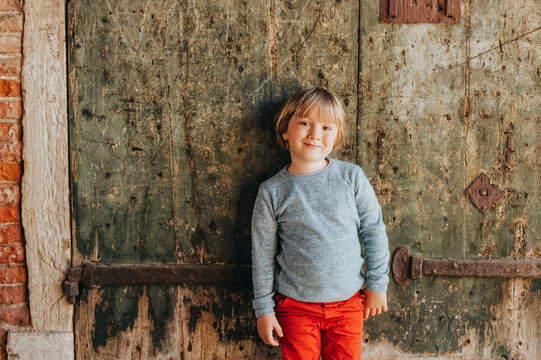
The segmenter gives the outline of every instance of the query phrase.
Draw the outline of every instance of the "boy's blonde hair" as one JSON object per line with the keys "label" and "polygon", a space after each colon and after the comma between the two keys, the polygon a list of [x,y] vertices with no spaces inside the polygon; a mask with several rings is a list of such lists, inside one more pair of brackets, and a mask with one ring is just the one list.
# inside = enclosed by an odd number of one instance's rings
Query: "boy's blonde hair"
{"label": "boy's blonde hair", "polygon": [[283,139],[282,135],[287,132],[288,124],[293,117],[305,118],[309,116],[315,109],[319,108],[320,112],[320,116],[324,119],[328,119],[329,122],[337,126],[337,135],[334,146],[337,147],[341,144],[344,136],[345,118],[345,113],[339,100],[329,91],[323,88],[317,87],[312,87],[300,90],[291,95],[277,117],[276,124],[276,132],[278,144],[285,150],[289,149],[287,141]]}

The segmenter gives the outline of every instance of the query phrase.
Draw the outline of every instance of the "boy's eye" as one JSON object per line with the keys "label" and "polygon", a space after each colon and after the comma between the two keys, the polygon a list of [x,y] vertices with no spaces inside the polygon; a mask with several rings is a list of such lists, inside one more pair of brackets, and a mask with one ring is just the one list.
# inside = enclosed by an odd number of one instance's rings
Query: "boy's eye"
{"label": "boy's eye", "polygon": [[332,128],[329,126],[325,126],[322,128],[326,131],[332,131]]}
{"label": "boy's eye", "polygon": [[301,121],[300,124],[305,126],[309,125],[309,123],[305,121]]}

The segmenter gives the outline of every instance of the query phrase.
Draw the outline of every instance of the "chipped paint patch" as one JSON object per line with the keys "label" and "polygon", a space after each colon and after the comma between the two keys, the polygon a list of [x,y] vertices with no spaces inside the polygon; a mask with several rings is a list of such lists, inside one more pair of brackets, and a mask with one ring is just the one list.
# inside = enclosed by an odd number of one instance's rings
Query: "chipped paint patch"
{"label": "chipped paint patch", "polygon": [[[182,287],[177,290],[173,303],[166,307],[157,307],[168,311],[167,316],[155,320],[152,298],[159,294],[149,295],[149,291],[145,287],[140,296],[136,297],[136,308],[131,311],[122,311],[122,306],[112,303],[110,295],[104,297],[105,293],[104,289],[95,289],[90,291],[77,307],[76,320],[80,331],[76,340],[76,350],[82,359],[110,360],[108,359],[154,359],[159,360],[180,359],[205,359],[209,358],[224,359],[279,359],[279,350],[265,346],[256,338],[254,318],[245,293],[241,293],[227,289],[207,289],[200,287]],[[119,317],[116,321],[126,321],[126,316],[136,315],[121,330],[119,325],[107,320],[105,330],[107,334],[96,347],[98,321],[104,320],[97,317],[99,306],[104,313],[114,308]],[[161,328],[160,338],[156,340],[153,334]],[[130,300],[125,296],[117,299],[121,303]],[[132,292],[127,288],[123,288],[122,293]],[[224,296],[230,297],[226,302]]]}

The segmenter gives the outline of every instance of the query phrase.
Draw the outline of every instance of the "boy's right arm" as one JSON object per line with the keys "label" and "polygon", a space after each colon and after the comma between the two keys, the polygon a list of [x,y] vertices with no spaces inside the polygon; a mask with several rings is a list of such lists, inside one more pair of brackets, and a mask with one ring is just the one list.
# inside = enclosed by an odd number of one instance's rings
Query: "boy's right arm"
{"label": "boy's right arm", "polygon": [[279,346],[278,340],[272,335],[274,330],[279,337],[283,337],[283,333],[281,328],[274,314],[268,314],[262,316],[257,319],[257,327],[258,333],[260,337],[266,344],[274,346]]}
{"label": "boy's right arm", "polygon": [[254,290],[254,295],[253,306],[257,319],[268,314],[274,314],[274,302],[273,298],[274,292],[275,257],[277,252],[278,241],[277,232],[278,227],[271,200],[269,194],[260,188],[255,202],[252,220],[252,278]]}

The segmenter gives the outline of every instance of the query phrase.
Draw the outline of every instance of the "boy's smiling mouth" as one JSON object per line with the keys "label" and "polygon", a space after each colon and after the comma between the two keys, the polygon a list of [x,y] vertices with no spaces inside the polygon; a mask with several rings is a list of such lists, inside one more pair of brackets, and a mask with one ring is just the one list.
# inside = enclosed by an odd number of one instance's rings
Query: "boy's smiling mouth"
{"label": "boy's smiling mouth", "polygon": [[308,143],[304,143],[304,145],[306,145],[311,148],[316,149],[322,148],[321,147],[321,146]]}

